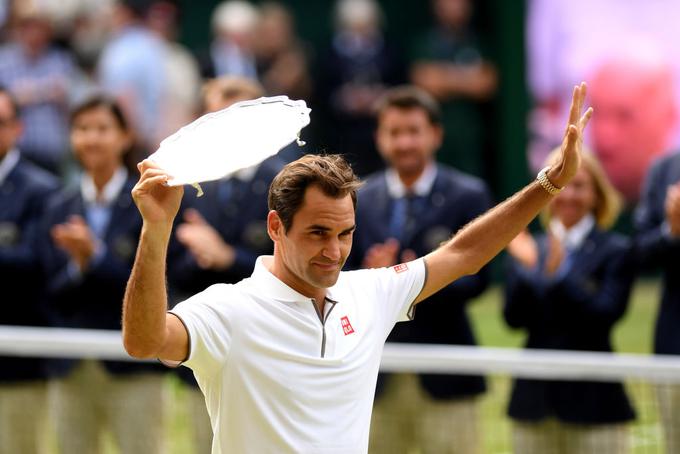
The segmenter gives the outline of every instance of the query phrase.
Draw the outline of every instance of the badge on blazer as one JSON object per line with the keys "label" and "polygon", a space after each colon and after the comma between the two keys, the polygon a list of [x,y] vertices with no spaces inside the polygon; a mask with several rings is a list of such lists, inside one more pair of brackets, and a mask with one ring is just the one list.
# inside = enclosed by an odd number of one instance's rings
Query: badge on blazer
{"label": "badge on blazer", "polygon": [[113,246],[113,252],[115,256],[124,261],[130,261],[135,253],[136,246],[136,242],[131,238],[127,236],[122,236],[115,239]]}
{"label": "badge on blazer", "polygon": [[14,245],[18,243],[20,238],[20,230],[18,226],[14,223],[8,222],[0,222],[0,247],[9,247]]}
{"label": "badge on blazer", "polygon": [[432,199],[432,204],[433,206],[438,208],[443,207],[446,201],[446,196],[441,193],[437,192],[432,195],[431,201]]}
{"label": "badge on blazer", "polygon": [[271,249],[272,242],[267,232],[267,225],[265,220],[257,220],[249,223],[245,226],[242,237],[246,244],[259,251],[263,251]]}
{"label": "badge on blazer", "polygon": [[451,237],[453,233],[451,229],[446,226],[439,225],[433,227],[429,229],[424,233],[423,238],[424,246],[427,251],[431,251],[439,248],[442,243],[448,241]]}

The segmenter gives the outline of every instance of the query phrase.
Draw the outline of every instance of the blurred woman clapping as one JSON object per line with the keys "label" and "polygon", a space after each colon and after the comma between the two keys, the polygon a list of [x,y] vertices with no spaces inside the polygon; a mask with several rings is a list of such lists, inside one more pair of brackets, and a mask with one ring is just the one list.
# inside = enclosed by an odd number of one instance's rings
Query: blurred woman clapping
{"label": "blurred woman clapping", "polygon": [[[628,304],[634,269],[629,239],[608,230],[617,218],[620,208],[620,197],[607,178],[600,164],[592,154],[584,153],[581,168],[573,180],[555,198],[541,217],[546,233],[533,237],[527,232],[518,235],[507,248],[510,256],[505,294],[504,317],[510,327],[524,329],[529,333],[525,348],[577,350],[611,352],[612,348],[610,337],[613,326],[623,315]],[[628,452],[629,444],[626,423],[634,418],[634,412],[621,383],[550,381],[517,379],[514,384],[509,406],[509,415],[514,420],[513,442],[516,453],[534,452],[579,453],[583,452],[616,453]]]}

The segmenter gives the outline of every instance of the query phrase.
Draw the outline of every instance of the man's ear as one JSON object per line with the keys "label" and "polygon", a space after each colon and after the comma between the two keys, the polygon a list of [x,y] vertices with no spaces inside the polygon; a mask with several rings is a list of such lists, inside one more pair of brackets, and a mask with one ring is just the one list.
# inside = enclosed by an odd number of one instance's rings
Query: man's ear
{"label": "man's ear", "polygon": [[269,236],[273,242],[277,242],[281,237],[284,233],[283,224],[278,214],[275,210],[270,210],[267,216],[267,231]]}

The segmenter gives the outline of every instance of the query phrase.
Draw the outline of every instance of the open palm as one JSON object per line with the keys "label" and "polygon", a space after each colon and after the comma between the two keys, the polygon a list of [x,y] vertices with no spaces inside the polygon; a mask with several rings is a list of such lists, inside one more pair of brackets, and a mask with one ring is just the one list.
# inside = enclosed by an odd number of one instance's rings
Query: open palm
{"label": "open palm", "polygon": [[556,165],[553,173],[551,172],[550,179],[556,186],[563,187],[572,179],[580,167],[583,138],[584,131],[593,113],[593,109],[589,108],[581,115],[585,100],[587,87],[585,81],[580,84],[574,87],[568,122],[562,144],[560,157]]}

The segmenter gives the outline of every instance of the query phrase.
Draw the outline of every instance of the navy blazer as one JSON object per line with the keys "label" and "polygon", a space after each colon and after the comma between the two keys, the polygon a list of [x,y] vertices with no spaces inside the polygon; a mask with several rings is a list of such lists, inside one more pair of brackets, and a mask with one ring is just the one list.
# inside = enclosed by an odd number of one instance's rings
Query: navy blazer
{"label": "navy blazer", "polygon": [[[69,217],[76,214],[85,217],[84,202],[79,189],[71,188],[58,193],[49,203],[43,225],[43,236],[45,243],[43,258],[48,275],[48,302],[53,324],[62,327],[115,330],[121,330],[122,303],[127,282],[132,269],[142,224],[141,216],[132,200],[131,191],[137,180],[129,176],[114,205],[104,240],[105,254],[77,279],[69,270],[69,256],[52,242],[49,230],[52,226],[67,221]],[[105,366],[111,373],[129,373],[164,369],[160,365],[132,362],[103,361]],[[50,372],[56,375],[66,375],[76,364],[77,360],[56,360],[50,362]]]}
{"label": "navy blazer", "polygon": [[[58,188],[57,178],[21,158],[0,185],[0,276],[2,276],[3,307],[0,313],[0,325],[47,326],[48,322],[42,301],[43,296],[45,276],[40,265],[38,242],[39,223],[45,207],[45,201],[48,195]],[[45,374],[44,360],[35,358],[0,357],[0,382],[6,382],[44,378]]]}
{"label": "navy blazer", "polygon": [[192,255],[173,235],[168,262],[168,278],[173,302],[178,302],[216,283],[235,283],[251,275],[258,255],[272,254],[273,244],[268,235],[266,223],[268,211],[267,195],[271,181],[285,164],[278,156],[273,156],[262,163],[249,181],[242,181],[236,178],[225,179],[201,184],[204,192],[203,196],[197,198],[193,191],[187,191],[182,202],[182,206],[176,219],[177,223],[181,223],[184,211],[189,208],[196,209],[218,232],[225,242],[235,248],[236,254],[235,263],[226,271],[213,271],[200,268]]}
{"label": "navy blazer", "polygon": [[[570,268],[548,280],[537,270],[528,270],[510,258],[505,293],[504,317],[511,327],[525,329],[529,333],[525,348],[575,350],[612,352],[610,337],[613,326],[623,316],[628,304],[635,268],[630,242],[623,236],[594,228],[586,238],[582,246],[572,254]],[[634,418],[634,412],[621,383],[612,383],[533,380],[517,379],[514,385],[509,406],[509,415],[517,420],[537,421],[547,417],[555,417],[564,422],[577,423],[610,423],[626,421]],[[539,253],[538,270],[543,270],[546,257],[546,236],[538,237]]]}
{"label": "navy blazer", "polygon": [[[432,188],[425,200],[425,207],[418,219],[411,238],[404,239],[401,249],[412,249],[420,258],[435,249],[469,222],[490,208],[491,199],[488,189],[481,180],[441,164],[437,164],[437,174]],[[397,324],[387,339],[391,342],[400,342],[469,345],[476,345],[473,332],[465,310],[466,304],[486,290],[490,278],[488,269],[484,268],[477,274],[460,278],[419,304],[413,321]],[[349,263],[351,267],[358,268],[370,247],[389,238],[389,222],[394,201],[388,192],[385,174],[382,170],[369,177],[359,193],[356,217],[357,227]],[[422,374],[419,381],[432,397],[443,399],[479,394],[485,390],[483,377],[433,374]],[[380,392],[384,376],[377,383]]]}
{"label": "navy blazer", "polygon": [[655,353],[680,355],[680,335],[678,331],[680,324],[680,267],[678,263],[680,256],[680,240],[671,238],[662,231],[665,218],[664,204],[668,187],[680,181],[680,153],[658,159],[651,167],[646,178],[641,199],[635,213],[636,239],[636,249],[641,265],[648,267],[660,267],[663,272],[663,287],[661,304],[656,323],[654,345]]}

